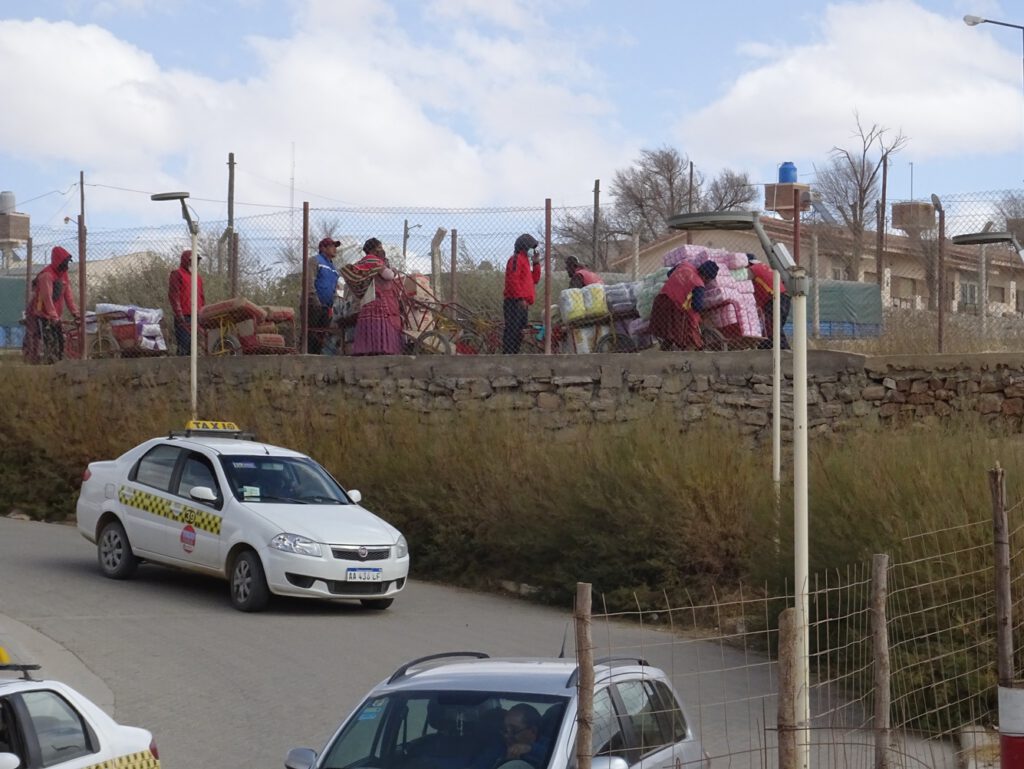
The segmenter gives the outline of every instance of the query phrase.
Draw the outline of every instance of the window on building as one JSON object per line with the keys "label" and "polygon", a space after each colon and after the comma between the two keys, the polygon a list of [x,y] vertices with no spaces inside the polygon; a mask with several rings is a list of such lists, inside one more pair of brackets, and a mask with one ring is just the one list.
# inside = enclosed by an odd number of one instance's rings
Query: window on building
{"label": "window on building", "polygon": [[892,295],[895,297],[909,299],[917,295],[917,289],[916,282],[913,278],[897,277],[892,280]]}
{"label": "window on building", "polygon": [[960,304],[967,306],[975,306],[978,304],[979,288],[978,284],[973,282],[961,281],[960,286],[960,295],[959,300]]}
{"label": "window on building", "polygon": [[833,280],[840,280],[842,281],[849,280],[849,270],[845,267],[833,267],[831,271],[831,276]]}
{"label": "window on building", "polygon": [[1006,303],[1006,289],[1002,286],[989,286],[988,288],[989,302],[994,303]]}

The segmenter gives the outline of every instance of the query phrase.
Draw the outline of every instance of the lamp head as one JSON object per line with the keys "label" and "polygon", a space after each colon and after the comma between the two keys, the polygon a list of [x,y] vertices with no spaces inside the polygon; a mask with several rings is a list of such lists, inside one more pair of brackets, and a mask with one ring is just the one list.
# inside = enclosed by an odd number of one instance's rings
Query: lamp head
{"label": "lamp head", "polygon": [[986,22],[986,19],[978,16],[972,15],[965,15],[963,18],[964,23],[969,26],[976,26]]}
{"label": "lamp head", "polygon": [[183,200],[189,198],[190,194],[187,192],[180,191],[178,192],[168,192],[153,194],[151,196],[151,201],[160,201]]}
{"label": "lamp head", "polygon": [[934,192],[931,196],[931,201],[933,206],[938,213],[943,213],[943,207],[940,199]]}

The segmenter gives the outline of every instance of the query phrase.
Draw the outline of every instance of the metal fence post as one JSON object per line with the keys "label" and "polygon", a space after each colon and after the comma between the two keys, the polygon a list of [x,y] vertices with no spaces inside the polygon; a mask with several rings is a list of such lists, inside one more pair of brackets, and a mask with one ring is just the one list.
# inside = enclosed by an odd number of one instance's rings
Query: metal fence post
{"label": "metal fence post", "polygon": [[874,673],[874,701],[875,769],[887,769],[889,765],[889,742],[891,725],[890,716],[891,694],[891,680],[886,606],[888,589],[887,584],[887,573],[889,558],[888,554],[874,554],[873,559],[873,569],[871,603],[871,624],[873,643]]}
{"label": "metal fence post", "polygon": [[301,340],[299,348],[302,354],[308,354],[308,335],[310,292],[309,258],[307,258],[309,242],[309,204],[306,200],[303,205],[302,239],[300,255],[301,263],[301,284],[299,300],[300,312],[300,330]]}
{"label": "metal fence post", "polygon": [[577,677],[578,689],[577,731],[576,742],[577,769],[591,769],[592,750],[594,670],[593,644],[591,632],[592,622],[591,612],[592,592],[591,583],[577,583],[575,613],[574,612],[577,663],[579,673]]}
{"label": "metal fence post", "polygon": [[[28,309],[31,299],[32,288],[31,286],[33,277],[32,273],[33,259],[33,240],[31,237],[27,240],[26,253],[26,272],[25,295],[25,308]],[[26,320],[28,314],[26,311]]]}
{"label": "metal fence post", "polygon": [[543,317],[544,321],[544,351],[546,355],[552,354],[551,304],[551,254],[552,242],[551,238],[552,226],[552,200],[548,197],[545,201],[545,252],[544,275],[545,280]]}
{"label": "metal fence post", "polygon": [[989,484],[992,497],[994,564],[996,615],[997,664],[998,682],[1000,686],[1012,687],[1014,678],[1011,611],[1012,611],[1008,522],[1006,504],[1005,471],[998,465],[989,471]]}
{"label": "metal fence post", "polygon": [[454,304],[457,300],[457,284],[456,279],[457,263],[458,243],[457,228],[451,229],[451,263],[450,286],[450,293],[449,302]]}
{"label": "metal fence post", "polygon": [[797,769],[801,757],[797,742],[797,733],[800,717],[797,705],[802,679],[798,668],[801,646],[800,630],[796,609],[791,607],[782,611],[779,618],[779,639],[778,668],[779,684],[777,721],[778,737],[778,760],[779,769]]}

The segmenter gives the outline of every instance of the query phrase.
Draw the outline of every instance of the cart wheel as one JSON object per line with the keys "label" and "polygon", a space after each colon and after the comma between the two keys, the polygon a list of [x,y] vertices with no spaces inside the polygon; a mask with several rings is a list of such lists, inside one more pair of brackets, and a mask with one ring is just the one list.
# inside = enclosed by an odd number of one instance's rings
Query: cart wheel
{"label": "cart wheel", "polygon": [[120,351],[116,341],[107,336],[103,335],[98,335],[92,341],[89,346],[88,355],[92,359],[118,357]]}
{"label": "cart wheel", "polygon": [[215,356],[228,356],[241,355],[242,351],[241,344],[237,337],[231,334],[220,333],[214,339],[214,344],[209,353]]}
{"label": "cart wheel", "polygon": [[448,355],[452,354],[451,342],[448,336],[440,332],[433,330],[428,330],[419,335],[416,340],[414,345],[413,352],[416,355],[429,354],[441,354]]}
{"label": "cart wheel", "polygon": [[455,352],[459,355],[473,355],[486,354],[488,351],[485,340],[475,332],[462,332],[455,338]]}
{"label": "cart wheel", "polygon": [[637,346],[632,337],[626,334],[614,334],[610,333],[603,336],[596,342],[595,349],[595,353],[630,353],[637,352]]}

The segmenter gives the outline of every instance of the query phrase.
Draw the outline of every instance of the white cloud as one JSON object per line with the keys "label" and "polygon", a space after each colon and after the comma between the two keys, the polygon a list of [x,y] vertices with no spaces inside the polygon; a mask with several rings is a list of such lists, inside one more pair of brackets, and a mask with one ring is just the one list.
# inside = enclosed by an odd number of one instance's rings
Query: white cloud
{"label": "white cloud", "polygon": [[[614,113],[590,67],[567,46],[540,56],[537,40],[516,31],[529,4],[439,3],[447,15],[444,48],[407,35],[391,6],[380,0],[310,0],[298,6],[292,29],[284,37],[250,39],[253,78],[221,81],[189,72],[162,68],[151,55],[95,25],[42,21],[0,21],[0,69],[19,74],[8,81],[9,97],[21,106],[18,121],[0,121],[0,151],[24,162],[73,164],[86,170],[88,182],[142,190],[189,189],[194,197],[224,198],[226,155],[233,150],[240,167],[252,171],[237,192],[238,200],[288,204],[288,190],[265,180],[288,181],[294,141],[297,187],[362,206],[407,205],[464,207],[534,202],[586,203],[592,180],[627,162],[636,149],[631,141],[615,139]],[[158,215],[148,199],[97,188],[89,192],[92,213],[125,206],[148,219]],[[482,13],[501,25],[487,34],[472,23]],[[223,206],[211,206],[207,218],[223,215]]]}
{"label": "white cloud", "polygon": [[[961,19],[940,16],[906,0],[877,0],[873,2],[834,4],[825,9],[817,41],[785,50],[778,58],[748,71],[717,101],[680,121],[681,142],[695,154],[722,164],[764,164],[803,157],[819,163],[833,145],[842,144],[854,127],[854,110],[868,127],[876,123],[911,137],[907,151],[920,159],[983,151],[1000,153],[1020,146],[1024,110],[1019,79],[1020,63],[986,36],[964,25]],[[759,49],[746,45],[745,51],[754,54]]]}

